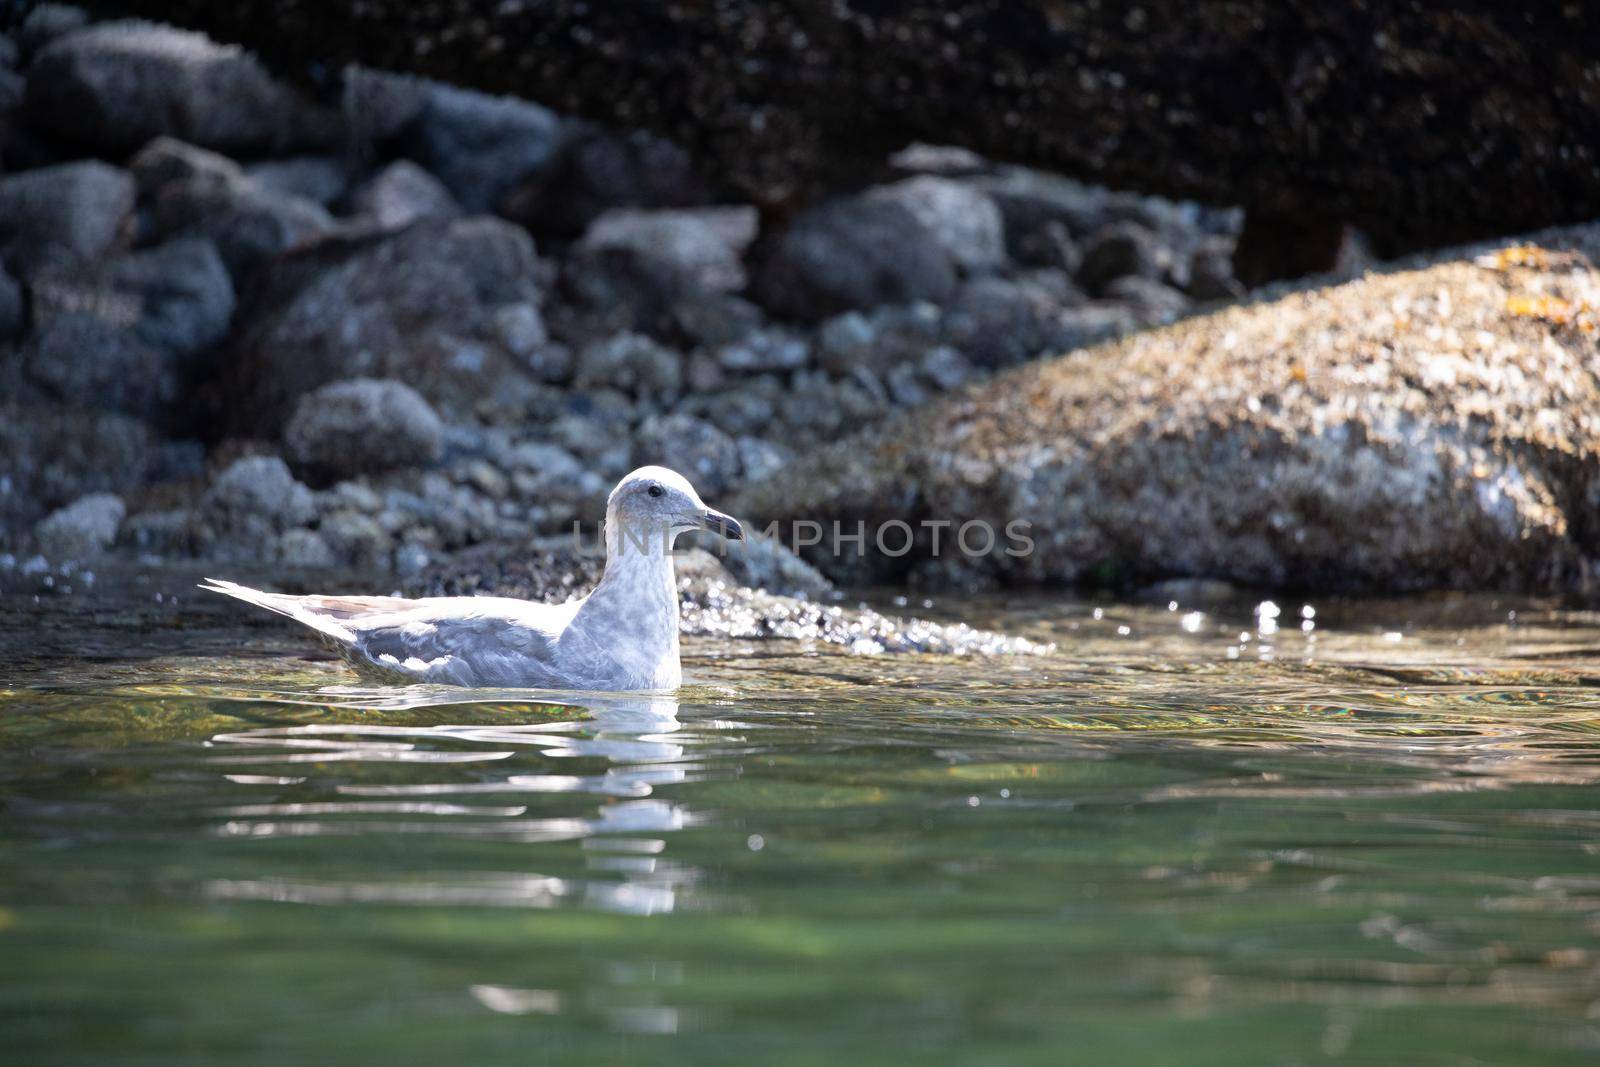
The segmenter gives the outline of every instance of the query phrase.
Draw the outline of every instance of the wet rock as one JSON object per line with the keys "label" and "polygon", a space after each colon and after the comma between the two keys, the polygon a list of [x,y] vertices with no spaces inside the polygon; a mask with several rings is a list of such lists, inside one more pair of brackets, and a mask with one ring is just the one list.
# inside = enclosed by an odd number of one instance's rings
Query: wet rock
{"label": "wet rock", "polygon": [[435,84],[428,87],[426,98],[406,137],[408,154],[440,179],[461,206],[470,213],[490,212],[511,187],[551,165],[556,158],[563,139],[562,121],[556,114],[532,102]]}
{"label": "wet rock", "polygon": [[774,242],[757,277],[757,293],[763,304],[781,314],[812,321],[845,311],[922,300],[938,303],[947,297],[955,284],[955,268],[939,239],[904,204],[868,196],[830,201],[802,213]]}
{"label": "wet rock", "polygon": [[459,215],[462,211],[447,187],[424,169],[408,160],[398,160],[386,166],[351,194],[349,207],[353,213],[370,219],[381,229],[401,229],[417,221],[427,219],[449,219]]}
{"label": "wet rock", "polygon": [[642,335],[624,333],[586,345],[578,355],[572,381],[578,387],[610,387],[641,397],[650,397],[659,402],[672,399],[683,389],[683,361],[679,354]]}
{"label": "wet rock", "polygon": [[[988,523],[995,531],[1026,519],[1031,548],[982,556],[988,573],[1013,582],[1194,576],[1273,586],[1400,590],[1439,587],[1592,590],[1597,548],[1592,506],[1600,479],[1600,439],[1590,413],[1600,405],[1600,379],[1584,317],[1600,304],[1597,231],[1581,228],[1538,235],[1533,248],[1449,254],[1435,265],[1287,295],[1130,337],[1080,357],[1028,365],[809,460],[778,485],[753,487],[729,503],[740,516],[881,521],[927,517]],[[880,577],[894,568],[879,558]]]}
{"label": "wet rock", "polygon": [[378,376],[408,383],[446,414],[471,415],[484,403],[514,407],[525,400],[533,384],[493,337],[492,310],[516,302],[539,301],[539,265],[531,239],[521,230],[498,219],[470,218],[421,224],[385,237],[320,247],[282,261],[241,318],[227,393],[242,429],[273,435],[300,396],[334,380]]}
{"label": "wet rock", "polygon": [[354,378],[326,385],[300,399],[284,430],[285,455],[296,472],[315,485],[361,474],[433,464],[443,453],[443,427],[437,415],[421,395],[400,381]]}
{"label": "wet rock", "polygon": [[710,201],[710,188],[696,173],[689,155],[672,142],[640,132],[620,136],[588,127],[575,136],[550,172],[510,195],[504,207],[508,215],[538,232],[573,238],[603,213],[618,207],[661,208],[694,206]]}
{"label": "wet rock", "polygon": [[66,507],[54,511],[35,527],[35,537],[41,550],[48,558],[56,560],[81,560],[94,558],[115,542],[126,508],[119,496],[109,493],[97,493],[82,497]]}
{"label": "wet rock", "polygon": [[330,207],[344,195],[350,179],[349,169],[342,160],[330,156],[308,155],[260,161],[247,167],[245,173],[257,186],[280,196],[292,196]]}
{"label": "wet rock", "polygon": [[27,339],[19,354],[26,379],[56,400],[98,410],[117,412],[159,420],[177,394],[178,384],[172,364],[166,354],[141,340],[136,334],[94,314],[74,311],[53,316]]}
{"label": "wet rock", "polygon": [[578,244],[579,252],[621,251],[656,260],[690,286],[709,291],[742,290],[747,282],[742,257],[756,236],[758,220],[755,208],[740,206],[663,210],[613,209],[594,220]]}
{"label": "wet rock", "polygon": [[734,342],[719,347],[715,353],[718,364],[728,371],[738,373],[758,373],[796,370],[810,363],[810,347],[802,337],[777,329],[755,331]]}
{"label": "wet rock", "polygon": [[965,282],[950,303],[945,315],[945,338],[977,365],[990,368],[1004,367],[1026,360],[1039,352],[1046,340],[1045,314],[1022,286],[1005,279],[990,277]]}
{"label": "wet rock", "polygon": [[102,255],[124,235],[134,203],[134,182],[127,172],[100,162],[85,161],[42,167],[0,179],[0,253],[9,267],[23,272],[54,263],[90,262]]}
{"label": "wet rock", "polygon": [[307,486],[295,480],[284,460],[274,456],[251,456],[236,461],[221,472],[202,495],[192,515],[189,536],[198,549],[219,559],[258,559],[264,546],[274,544],[279,534],[312,521],[316,512],[313,494]]}
{"label": "wet rock", "polygon": [[634,438],[633,461],[636,465],[663,465],[684,474],[703,496],[714,496],[728,491],[740,476],[740,452],[733,438],[708,422],[682,413],[649,418],[639,428]]}
{"label": "wet rock", "polygon": [[1158,245],[1155,235],[1145,227],[1132,222],[1110,224],[1097,231],[1087,242],[1078,274],[1079,281],[1092,293],[1102,294],[1108,283],[1130,275],[1154,280],[1160,278],[1166,264],[1164,250]]}
{"label": "wet rock", "polygon": [[25,108],[32,123],[62,139],[97,152],[113,155],[132,152],[161,134],[229,152],[274,152],[298,143],[326,141],[335,133],[331,115],[319,112],[267,74],[256,60],[236,47],[220,45],[201,34],[150,23],[113,20],[58,37],[38,52],[29,69]]}
{"label": "wet rock", "polygon": [[147,424],[126,416],[46,404],[0,403],[0,530],[7,526],[18,534],[48,511],[92,492],[128,493],[144,481],[153,461],[153,438]]}
{"label": "wet rock", "polygon": [[1005,233],[1001,213],[992,199],[973,185],[937,176],[925,175],[875,189],[868,194],[870,198],[902,205],[930,234],[952,263],[967,274],[984,274],[1000,269],[1006,262]]}

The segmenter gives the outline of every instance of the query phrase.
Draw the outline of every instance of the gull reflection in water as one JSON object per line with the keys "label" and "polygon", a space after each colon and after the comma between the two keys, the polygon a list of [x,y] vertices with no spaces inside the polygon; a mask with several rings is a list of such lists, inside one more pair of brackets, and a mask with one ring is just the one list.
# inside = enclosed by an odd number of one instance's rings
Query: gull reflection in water
{"label": "gull reflection in water", "polygon": [[[475,718],[502,707],[509,718],[537,706],[560,716],[533,722],[414,726],[324,722],[222,733],[211,738],[209,760],[252,796],[214,809],[216,834],[232,838],[439,835],[482,841],[538,844],[579,841],[588,877],[448,871],[387,872],[382,880],[343,881],[269,877],[213,880],[205,888],[211,897],[328,905],[373,903],[458,906],[547,907],[575,904],[638,916],[671,912],[698,872],[667,860],[665,835],[692,824],[696,817],[680,805],[655,795],[659,787],[687,781],[698,770],[689,753],[709,738],[683,729],[675,697],[656,695],[533,694],[527,691],[475,691],[464,701],[461,690],[415,687],[402,690],[326,689],[315,703],[338,711],[397,712],[470,705]],[[590,815],[538,817],[539,794],[588,794],[601,798]],[[601,773],[563,773],[563,763],[578,758],[608,762]],[[389,765],[369,782],[362,765]]]}

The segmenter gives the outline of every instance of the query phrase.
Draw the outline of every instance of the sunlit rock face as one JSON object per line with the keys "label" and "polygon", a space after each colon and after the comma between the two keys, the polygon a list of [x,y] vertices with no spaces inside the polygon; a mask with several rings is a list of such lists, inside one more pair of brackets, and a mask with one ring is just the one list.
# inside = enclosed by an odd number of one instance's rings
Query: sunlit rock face
{"label": "sunlit rock face", "polygon": [[926,527],[903,557],[848,545],[842,560],[824,543],[809,554],[823,569],[854,578],[1022,582],[1138,579],[1174,575],[1210,576],[1261,584],[1354,589],[1451,587],[1588,590],[1600,548],[1600,366],[1594,358],[1600,291],[1600,229],[1545,232],[1524,246],[1476,247],[1412,269],[1279,296],[1008,373],[816,457],[777,484],[752,487],[734,506],[749,518],[883,523],[892,519],[1031,523],[1032,552],[967,556],[948,544],[935,556]]}

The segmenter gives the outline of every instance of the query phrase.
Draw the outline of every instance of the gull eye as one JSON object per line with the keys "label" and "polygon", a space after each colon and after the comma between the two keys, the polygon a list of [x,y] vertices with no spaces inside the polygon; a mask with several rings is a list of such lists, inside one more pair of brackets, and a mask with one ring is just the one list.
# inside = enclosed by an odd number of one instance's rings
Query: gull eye
{"label": "gull eye", "polygon": [[662,486],[658,484],[651,484],[647,490],[648,494],[652,497],[658,498],[664,495],[664,490]]}

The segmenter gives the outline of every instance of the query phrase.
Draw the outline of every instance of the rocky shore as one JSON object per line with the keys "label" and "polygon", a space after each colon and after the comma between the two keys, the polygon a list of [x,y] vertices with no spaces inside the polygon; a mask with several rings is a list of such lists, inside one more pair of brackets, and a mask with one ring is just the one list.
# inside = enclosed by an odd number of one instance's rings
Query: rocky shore
{"label": "rocky shore", "polygon": [[968,153],[914,146],[884,162],[889,178],[779,219],[729,199],[674,144],[636,132],[602,129],[528,102],[366,71],[349,71],[342,105],[314,101],[268,74],[250,55],[183,30],[142,22],[90,22],[78,9],[42,4],[0,48],[5,173],[0,185],[0,539],[14,559],[110,552],[372,568],[412,576],[474,544],[527,544],[597,520],[611,481],[640,462],[662,462],[686,472],[709,500],[784,478],[798,456],[1019,363],[1167,321],[1240,292],[1227,267],[1239,213],[1108,192],[1041,172],[992,165]]}

